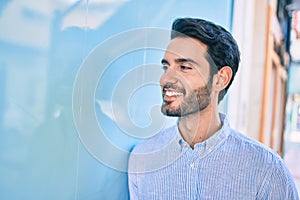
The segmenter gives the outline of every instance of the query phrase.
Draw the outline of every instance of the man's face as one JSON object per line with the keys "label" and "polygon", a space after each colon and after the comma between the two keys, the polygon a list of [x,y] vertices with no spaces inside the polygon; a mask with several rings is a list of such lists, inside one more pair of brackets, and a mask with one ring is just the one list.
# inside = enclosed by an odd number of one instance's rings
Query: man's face
{"label": "man's face", "polygon": [[162,113],[168,116],[175,116],[180,117],[195,113],[205,109],[210,104],[211,98],[212,78],[210,78],[210,66],[205,56],[207,51],[207,46],[196,39],[189,38],[177,37],[172,40],[168,46],[162,61],[164,72],[160,80],[160,84],[162,89],[163,103],[161,109]]}

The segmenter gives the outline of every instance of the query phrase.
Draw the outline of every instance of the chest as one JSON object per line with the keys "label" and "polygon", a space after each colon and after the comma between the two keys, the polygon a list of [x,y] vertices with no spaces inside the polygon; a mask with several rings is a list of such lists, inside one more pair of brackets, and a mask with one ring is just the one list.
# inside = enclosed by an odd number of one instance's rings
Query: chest
{"label": "chest", "polygon": [[262,175],[259,169],[255,169],[255,167],[245,163],[234,162],[229,159],[197,159],[197,157],[191,156],[187,156],[181,158],[175,162],[164,168],[153,172],[141,175],[139,180],[141,199],[253,199],[257,192],[261,179]]}

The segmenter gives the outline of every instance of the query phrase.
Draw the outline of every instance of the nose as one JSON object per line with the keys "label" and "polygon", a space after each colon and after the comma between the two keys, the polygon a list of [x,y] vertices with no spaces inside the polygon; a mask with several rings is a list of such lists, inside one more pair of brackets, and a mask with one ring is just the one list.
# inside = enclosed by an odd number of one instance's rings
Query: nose
{"label": "nose", "polygon": [[166,84],[173,84],[177,83],[178,79],[178,75],[174,69],[170,68],[169,69],[165,71],[162,75],[160,79],[160,85],[163,86]]}

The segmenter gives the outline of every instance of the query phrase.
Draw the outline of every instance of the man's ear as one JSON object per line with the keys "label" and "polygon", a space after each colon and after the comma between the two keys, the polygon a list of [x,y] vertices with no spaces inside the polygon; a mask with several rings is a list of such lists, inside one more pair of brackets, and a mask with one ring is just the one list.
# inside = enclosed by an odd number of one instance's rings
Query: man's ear
{"label": "man's ear", "polygon": [[228,66],[223,66],[222,68],[218,70],[217,77],[216,86],[220,91],[224,89],[229,83],[232,77],[232,69]]}

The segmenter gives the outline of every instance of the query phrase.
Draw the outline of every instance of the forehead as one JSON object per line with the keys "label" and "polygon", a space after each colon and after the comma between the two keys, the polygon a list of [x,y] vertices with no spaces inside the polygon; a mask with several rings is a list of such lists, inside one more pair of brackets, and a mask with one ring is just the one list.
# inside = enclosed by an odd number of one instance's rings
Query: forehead
{"label": "forehead", "polygon": [[206,60],[206,55],[208,47],[203,43],[199,41],[196,39],[188,37],[177,37],[173,39],[172,39],[167,47],[165,54],[165,58],[171,57],[180,58],[189,58],[199,62],[205,60]]}

